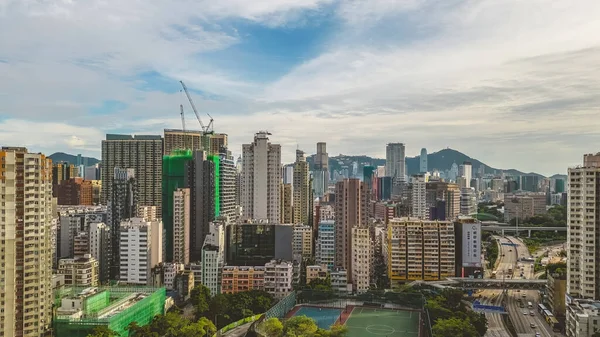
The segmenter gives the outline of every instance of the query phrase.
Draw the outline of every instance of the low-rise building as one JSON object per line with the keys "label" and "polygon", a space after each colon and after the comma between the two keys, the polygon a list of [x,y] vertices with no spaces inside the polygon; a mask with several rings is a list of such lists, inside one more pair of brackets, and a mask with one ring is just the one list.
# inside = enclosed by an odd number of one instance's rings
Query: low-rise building
{"label": "low-rise building", "polygon": [[330,273],[331,282],[332,290],[338,292],[343,293],[352,292],[352,287],[348,283],[347,271],[342,268],[334,268]]}
{"label": "low-rise building", "polygon": [[163,273],[163,280],[165,288],[169,290],[175,290],[175,277],[179,272],[184,270],[184,265],[180,263],[162,263]]}
{"label": "low-rise building", "polygon": [[316,279],[325,279],[327,278],[329,274],[328,270],[327,265],[308,265],[310,266],[306,266],[306,284],[308,284],[312,281]]}
{"label": "low-rise building", "polygon": [[245,291],[254,290],[264,290],[264,284],[265,266],[224,266],[222,270],[221,292],[227,294],[232,294]]}
{"label": "low-rise building", "polygon": [[66,285],[93,286],[99,286],[99,268],[98,261],[90,255],[87,254],[81,257],[70,259],[60,259],[58,265],[58,272],[60,275],[64,275],[64,281]]}
{"label": "low-rise building", "polygon": [[177,292],[180,298],[180,300],[185,301],[189,299],[191,291],[194,287],[194,273],[189,270],[182,270],[176,274],[174,282],[175,286],[174,288]]}
{"label": "low-rise building", "polygon": [[276,298],[279,299],[283,298],[293,291],[292,285],[293,281],[293,266],[292,262],[277,260],[273,260],[265,264],[264,275],[264,290],[272,295]]}
{"label": "low-rise building", "polygon": [[600,302],[591,300],[585,300],[577,299],[579,300],[574,300],[566,306],[566,337],[591,337],[598,331],[600,331]]}

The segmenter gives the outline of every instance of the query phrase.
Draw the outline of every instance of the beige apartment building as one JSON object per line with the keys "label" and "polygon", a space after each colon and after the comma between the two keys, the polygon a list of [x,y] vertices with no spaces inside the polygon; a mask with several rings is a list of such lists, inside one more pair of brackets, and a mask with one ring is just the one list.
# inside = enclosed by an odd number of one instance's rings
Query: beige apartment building
{"label": "beige apartment building", "polygon": [[52,161],[39,153],[29,153],[26,148],[12,147],[3,147],[0,151],[0,220],[0,247],[3,251],[0,255],[0,271],[3,281],[0,290],[0,336],[9,337],[19,336],[28,337],[40,337],[50,328],[52,317],[52,253],[51,239],[52,207]]}
{"label": "beige apartment building", "polygon": [[299,255],[303,258],[309,258],[313,257],[313,228],[307,225],[298,224],[293,226],[293,234],[292,249],[294,257]]}
{"label": "beige apartment building", "polygon": [[352,269],[352,283],[353,291],[360,293],[366,292],[369,288],[370,284],[372,250],[372,242],[369,228],[365,227],[354,227],[352,230],[352,253],[351,257]]}
{"label": "beige apartment building", "polygon": [[222,270],[221,288],[221,292],[227,294],[232,294],[245,291],[254,290],[264,290],[265,266],[224,266]]}
{"label": "beige apartment building", "polygon": [[189,264],[190,260],[190,210],[190,188],[179,188],[173,192],[173,263]]}
{"label": "beige apartment building", "polygon": [[202,131],[188,130],[185,131],[177,129],[164,129],[164,148],[163,155],[170,155],[173,150],[187,149],[196,150],[202,150]]}
{"label": "beige apartment building", "polygon": [[296,161],[294,165],[293,182],[293,223],[298,224],[308,224],[309,217],[312,213],[312,211],[309,207],[312,194],[309,188],[309,169],[304,152],[300,150],[296,150]]}
{"label": "beige apartment building", "polygon": [[576,298],[600,300],[600,266],[597,262],[600,258],[600,244],[597,239],[600,234],[600,179],[600,153],[584,155],[584,165],[568,169],[567,237],[568,253],[567,276],[567,293]]}
{"label": "beige apartment building", "polygon": [[454,219],[458,217],[460,213],[460,196],[461,192],[458,184],[436,181],[432,182],[428,182],[426,186],[427,202],[428,207],[436,207],[436,202],[440,200],[445,201],[445,213],[446,219]]}
{"label": "beige apartment building", "polygon": [[413,218],[395,218],[390,220],[387,232],[387,239],[383,243],[383,250],[387,257],[388,275],[391,281],[397,283],[416,280],[438,280],[455,276],[455,243],[454,224],[450,221],[432,221]]}

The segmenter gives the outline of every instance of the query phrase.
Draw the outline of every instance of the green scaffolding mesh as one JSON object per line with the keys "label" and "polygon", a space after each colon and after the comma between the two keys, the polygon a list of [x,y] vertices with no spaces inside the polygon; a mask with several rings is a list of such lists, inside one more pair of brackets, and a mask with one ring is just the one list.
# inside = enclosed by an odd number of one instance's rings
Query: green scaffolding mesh
{"label": "green scaffolding mesh", "polygon": [[[148,324],[156,315],[164,314],[164,307],[166,296],[165,288],[128,287],[99,288],[100,293],[85,298],[89,312],[90,305],[94,305],[94,312],[85,313],[82,318],[75,318],[71,316],[60,316],[55,313],[54,324],[55,336],[84,337],[91,333],[98,326],[105,326],[114,331],[121,337],[128,337],[128,325],[134,321],[141,326]],[[65,297],[76,297],[84,288],[70,288]],[[108,297],[108,303],[103,307],[99,306]]]}
{"label": "green scaffolding mesh", "polygon": [[215,213],[215,217],[221,216],[220,215],[220,159],[219,155],[209,155],[208,154],[207,159],[213,162],[215,166],[215,180],[214,189],[215,189],[214,193]]}

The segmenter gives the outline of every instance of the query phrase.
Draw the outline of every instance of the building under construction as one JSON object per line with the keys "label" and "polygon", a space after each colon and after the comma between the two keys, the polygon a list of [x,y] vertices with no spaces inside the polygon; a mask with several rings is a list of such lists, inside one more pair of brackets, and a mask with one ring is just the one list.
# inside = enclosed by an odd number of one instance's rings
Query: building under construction
{"label": "building under construction", "polygon": [[53,324],[55,336],[85,337],[92,333],[96,327],[105,326],[115,332],[121,337],[129,336],[127,328],[130,323],[135,322],[140,326],[149,324],[156,315],[164,314],[166,293],[165,288],[135,287],[93,287],[89,288],[75,287],[64,287],[57,290],[55,294],[55,307]]}

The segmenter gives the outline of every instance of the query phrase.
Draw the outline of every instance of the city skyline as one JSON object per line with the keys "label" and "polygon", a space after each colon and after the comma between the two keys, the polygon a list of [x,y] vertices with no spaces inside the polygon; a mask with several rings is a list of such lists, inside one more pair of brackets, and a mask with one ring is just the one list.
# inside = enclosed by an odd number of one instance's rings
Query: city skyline
{"label": "city skyline", "polygon": [[[317,141],[327,141],[329,153],[367,154],[383,158],[383,143],[405,142],[408,156],[417,155],[420,148],[457,148],[494,166],[516,167],[525,172],[564,173],[566,167],[578,164],[580,153],[592,153],[600,137],[596,132],[600,122],[593,118],[598,102],[600,49],[595,33],[600,30],[600,3],[582,0],[576,4],[561,1],[517,2],[442,2],[373,0],[367,2],[324,0],[298,1],[271,0],[259,6],[237,1],[187,1],[177,6],[156,1],[123,4],[113,0],[86,4],[50,1],[35,4],[13,1],[0,5],[0,29],[12,33],[0,39],[0,70],[6,79],[0,86],[0,143],[18,144],[43,153],[72,152],[99,157],[100,143],[106,133],[162,134],[162,129],[180,127],[179,104],[184,104],[189,129],[199,128],[177,82],[186,81],[204,119],[208,111],[215,119],[215,131],[230,134],[231,149],[238,150],[258,129],[273,131],[273,141],[282,145],[283,162],[292,162],[296,145],[308,153]],[[347,133],[353,128],[362,132]]]}

